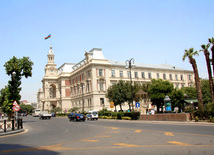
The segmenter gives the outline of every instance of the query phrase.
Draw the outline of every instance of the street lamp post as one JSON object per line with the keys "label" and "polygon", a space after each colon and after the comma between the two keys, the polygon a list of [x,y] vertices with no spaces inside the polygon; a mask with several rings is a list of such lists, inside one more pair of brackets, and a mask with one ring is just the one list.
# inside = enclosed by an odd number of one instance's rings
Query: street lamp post
{"label": "street lamp post", "polygon": [[[16,100],[14,94],[14,79],[16,75],[16,72],[14,70],[12,73],[12,79],[13,83],[12,81],[13,87],[13,102]],[[14,111],[14,119],[15,121],[18,116],[17,112]],[[18,120],[18,119],[17,118],[17,120]]]}
{"label": "street lamp post", "polygon": [[83,91],[84,85],[81,81],[80,88],[82,88],[82,112],[84,112],[84,104]]}
{"label": "street lamp post", "polygon": [[132,111],[134,111],[133,98],[133,90],[132,81],[131,68],[134,68],[135,66],[134,62],[134,58],[129,59],[131,60],[126,60],[125,64],[126,62],[126,67],[124,68],[128,69],[129,67],[130,71],[130,75],[131,89],[131,93],[132,107]]}

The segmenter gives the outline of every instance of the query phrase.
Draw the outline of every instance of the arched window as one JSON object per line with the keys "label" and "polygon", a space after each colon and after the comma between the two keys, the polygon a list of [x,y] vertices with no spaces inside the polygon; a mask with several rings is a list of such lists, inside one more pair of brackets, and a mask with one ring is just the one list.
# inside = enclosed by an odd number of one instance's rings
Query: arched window
{"label": "arched window", "polygon": [[50,87],[50,98],[56,98],[56,86],[53,84],[51,84]]}

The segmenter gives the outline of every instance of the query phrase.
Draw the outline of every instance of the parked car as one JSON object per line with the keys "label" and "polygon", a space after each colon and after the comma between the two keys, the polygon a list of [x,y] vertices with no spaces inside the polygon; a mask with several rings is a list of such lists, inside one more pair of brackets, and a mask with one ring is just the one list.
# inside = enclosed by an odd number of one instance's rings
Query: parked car
{"label": "parked car", "polygon": [[85,121],[86,117],[85,115],[77,113],[72,113],[68,115],[69,120],[72,121],[72,120],[75,121],[82,121],[80,120]]}
{"label": "parked car", "polygon": [[56,117],[56,114],[55,113],[51,113],[52,115],[52,117]]}
{"label": "parked car", "polygon": [[98,112],[96,111],[89,111],[87,114],[87,120],[98,120]]}
{"label": "parked car", "polygon": [[18,113],[18,116],[27,116],[27,113]]}

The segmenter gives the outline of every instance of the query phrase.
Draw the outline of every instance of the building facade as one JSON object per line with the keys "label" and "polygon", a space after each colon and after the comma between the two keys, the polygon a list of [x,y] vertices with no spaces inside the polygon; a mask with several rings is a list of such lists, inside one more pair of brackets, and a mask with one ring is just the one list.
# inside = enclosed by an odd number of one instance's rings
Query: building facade
{"label": "building facade", "polygon": [[[192,86],[194,82],[194,75],[193,71],[188,70],[174,66],[166,64],[158,65],[150,65],[139,63],[135,63],[135,68],[131,68],[131,75],[129,69],[126,69],[126,65],[125,61],[123,62],[114,61],[106,59],[103,54],[102,49],[98,48],[93,48],[90,52],[85,52],[84,59],[77,63],[65,63],[58,68],[54,62],[55,55],[53,51],[51,46],[47,56],[48,60],[45,69],[45,74],[42,80],[42,89],[39,89],[37,94],[38,106],[41,110],[49,110],[56,107],[60,107],[63,112],[75,107],[79,107],[80,111],[99,110],[103,109],[104,107],[110,110],[110,104],[105,96],[106,93],[109,86],[113,84],[118,82],[119,80],[130,81],[130,75],[132,78],[132,82],[137,82],[142,83],[149,82],[153,79],[161,79],[168,80],[173,83],[174,87],[180,88],[183,87]],[[123,108],[126,110],[128,109],[128,104],[125,104]]]}

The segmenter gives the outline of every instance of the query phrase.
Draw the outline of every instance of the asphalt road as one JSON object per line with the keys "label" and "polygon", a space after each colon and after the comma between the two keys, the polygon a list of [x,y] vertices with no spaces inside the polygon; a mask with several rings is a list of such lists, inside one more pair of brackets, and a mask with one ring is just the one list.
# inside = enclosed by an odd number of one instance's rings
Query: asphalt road
{"label": "asphalt road", "polygon": [[120,155],[152,154],[159,155],[181,154],[196,155],[214,155],[214,124],[200,123],[165,122],[128,121],[118,120],[103,120],[79,122],[71,122],[66,118],[53,118],[50,120],[41,120],[37,117],[28,116],[23,118],[24,120],[24,124],[25,132],[13,135],[3,136],[0,137],[0,154],[23,154],[21,155],[30,154],[53,154],[92,155],[107,155],[111,154]]}

